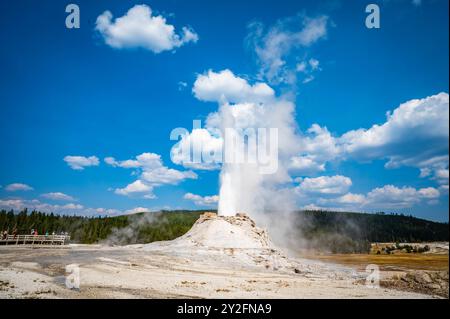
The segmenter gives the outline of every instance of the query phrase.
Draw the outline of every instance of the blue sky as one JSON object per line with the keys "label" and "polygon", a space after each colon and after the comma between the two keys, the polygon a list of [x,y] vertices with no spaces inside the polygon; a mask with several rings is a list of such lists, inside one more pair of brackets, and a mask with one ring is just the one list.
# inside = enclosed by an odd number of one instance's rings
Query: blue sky
{"label": "blue sky", "polygon": [[[199,97],[194,83],[210,69],[216,75],[225,70],[232,72],[231,80],[241,79],[250,85],[265,83],[273,89],[277,97],[289,99],[294,105],[299,137],[309,138],[299,158],[311,160],[316,169],[293,169],[291,186],[298,195],[298,207],[400,212],[434,220],[448,221],[448,55],[448,0],[413,1],[405,0],[378,1],[381,12],[381,29],[368,29],[364,25],[366,1],[174,1],[77,1],[81,14],[81,28],[68,30],[65,25],[67,3],[62,1],[20,1],[0,3],[0,39],[0,128],[2,151],[0,158],[0,208],[36,207],[43,210],[90,215],[119,214],[138,208],[205,208],[217,204],[219,170],[194,169],[171,162],[170,152],[174,142],[169,139],[170,131],[178,126],[191,129],[193,119],[206,120],[207,115],[218,110],[218,102]],[[116,21],[137,5],[150,7],[152,17],[166,17],[165,26],[174,26],[175,32],[155,38],[144,37]],[[323,27],[313,40],[295,40],[307,31],[309,20]],[[152,161],[162,175],[145,182],[140,173],[155,173],[141,161]],[[382,130],[372,126],[388,123],[386,112],[392,111],[409,102]],[[101,29],[98,18],[107,10],[114,16]],[[268,45],[275,35],[283,37],[282,48]],[[277,58],[284,62],[272,75],[267,70]],[[123,161],[129,159],[137,161],[127,169]],[[357,138],[368,135],[376,138],[368,142]],[[127,188],[136,181],[143,181],[143,185]],[[105,157],[114,157],[115,162],[104,162]],[[309,130],[316,123],[320,129]],[[152,156],[135,157],[147,153]]]}

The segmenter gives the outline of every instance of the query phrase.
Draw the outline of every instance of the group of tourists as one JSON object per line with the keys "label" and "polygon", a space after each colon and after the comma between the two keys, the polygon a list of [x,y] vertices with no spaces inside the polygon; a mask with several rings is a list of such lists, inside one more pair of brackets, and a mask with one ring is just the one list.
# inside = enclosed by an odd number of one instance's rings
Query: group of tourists
{"label": "group of tourists", "polygon": [[[31,229],[31,235],[35,235],[35,236],[39,235],[38,230],[36,229]],[[57,234],[54,230],[50,235],[49,231],[46,231],[45,234],[45,236],[51,236],[49,235],[56,236]],[[59,235],[64,236],[68,236],[68,232],[61,231]]]}
{"label": "group of tourists", "polygon": [[[2,240],[6,240],[8,237],[9,233],[9,229],[5,230],[4,229],[1,233],[1,238]],[[18,232],[16,228],[15,227],[12,233],[12,235],[13,235],[15,239],[16,237]]]}
{"label": "group of tourists", "polygon": [[[2,240],[7,240],[8,238],[9,233],[9,229],[1,231],[0,235]],[[40,235],[39,234],[37,229],[31,229],[30,235],[36,236]],[[13,234],[13,238],[16,239],[18,232],[17,228],[14,228],[14,229],[11,234],[12,236]],[[58,234],[54,231],[50,234],[47,230],[45,233],[45,236],[50,236],[50,235],[54,236]],[[68,232],[61,231],[59,235],[63,236],[67,236],[69,235]]]}

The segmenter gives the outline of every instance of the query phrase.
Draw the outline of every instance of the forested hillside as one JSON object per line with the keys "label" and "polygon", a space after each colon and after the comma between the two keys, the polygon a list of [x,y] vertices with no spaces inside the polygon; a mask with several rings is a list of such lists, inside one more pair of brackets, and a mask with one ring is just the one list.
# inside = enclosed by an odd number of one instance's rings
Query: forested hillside
{"label": "forested hillside", "polygon": [[[98,217],[94,218],[48,214],[34,211],[30,212],[25,210],[17,213],[3,210],[0,214],[0,230],[7,230],[11,233],[16,227],[19,234],[28,234],[31,229],[37,229],[39,234],[52,233],[69,232],[72,242],[81,243],[90,243],[103,242],[113,244],[124,244],[145,243],[161,240],[169,240],[180,236],[187,232],[198,218],[205,211],[165,211],[154,213],[141,213],[132,215],[112,217]],[[334,252],[363,252],[368,250],[371,242],[402,242],[449,241],[449,232],[448,223],[439,223],[402,215],[332,212],[310,211],[295,212],[299,243],[304,243],[303,237],[307,239],[308,244],[313,248],[324,248]]]}
{"label": "forested hillside", "polygon": [[308,239],[305,241],[299,241],[310,248],[327,250],[336,253],[353,253],[366,252],[370,251],[370,243],[377,242],[412,242],[445,241],[449,241],[449,227],[448,223],[439,223],[404,215],[380,213],[376,214],[322,211],[304,211],[298,212],[296,223],[302,238]]}
{"label": "forested hillside", "polygon": [[181,211],[150,213],[142,213],[112,217],[97,217],[93,218],[76,216],[63,216],[52,214],[46,214],[35,211],[29,212],[25,210],[18,213],[2,210],[0,213],[0,230],[7,230],[11,233],[16,227],[19,234],[29,234],[32,229],[37,229],[39,234],[45,234],[47,231],[51,234],[54,230],[58,235],[61,232],[68,232],[71,237],[71,242],[88,244],[98,242],[111,237],[110,243],[124,244],[139,243],[173,239],[187,232],[198,218],[202,212],[189,212]]}

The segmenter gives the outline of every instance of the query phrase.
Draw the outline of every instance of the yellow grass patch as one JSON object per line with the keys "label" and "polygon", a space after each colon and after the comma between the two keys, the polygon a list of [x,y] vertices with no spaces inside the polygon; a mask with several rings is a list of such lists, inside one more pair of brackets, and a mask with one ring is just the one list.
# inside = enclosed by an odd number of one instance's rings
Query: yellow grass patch
{"label": "yellow grass patch", "polygon": [[368,264],[375,264],[379,266],[381,270],[406,270],[410,269],[417,270],[435,270],[444,271],[449,269],[449,256],[441,254],[430,254],[397,253],[390,255],[358,254],[335,254],[313,255],[303,255],[302,257],[351,266],[364,270]]}

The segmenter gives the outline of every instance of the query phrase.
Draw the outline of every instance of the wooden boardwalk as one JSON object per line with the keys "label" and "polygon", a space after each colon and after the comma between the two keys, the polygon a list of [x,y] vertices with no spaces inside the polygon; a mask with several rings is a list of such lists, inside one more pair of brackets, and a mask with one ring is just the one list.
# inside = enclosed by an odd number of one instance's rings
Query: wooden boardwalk
{"label": "wooden boardwalk", "polygon": [[0,245],[20,245],[43,246],[59,246],[68,244],[70,240],[70,236],[62,235],[15,235],[17,236],[12,235],[8,235],[6,238],[0,237]]}

